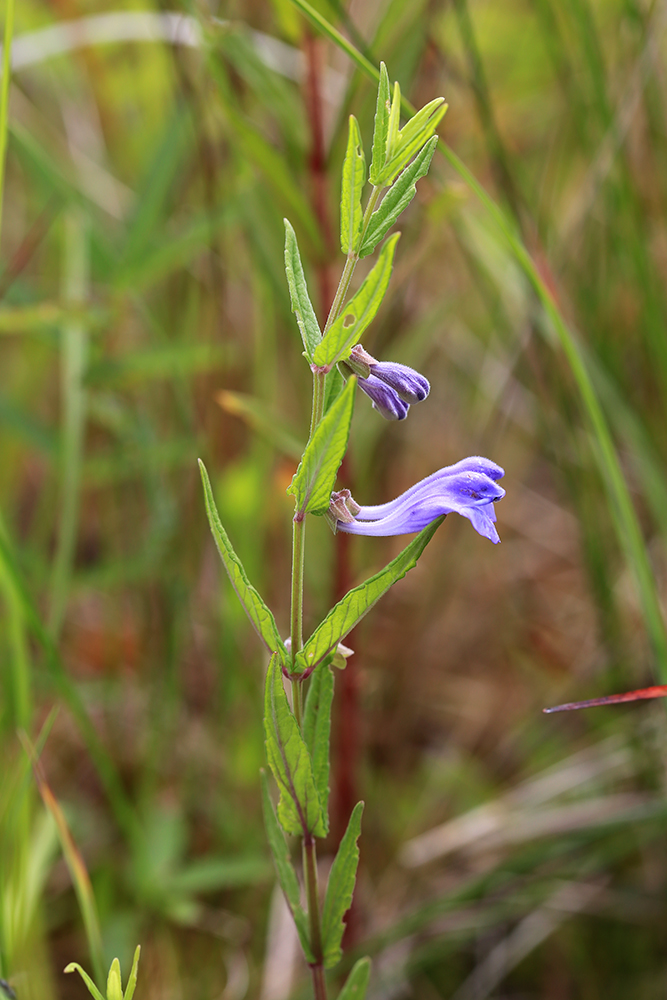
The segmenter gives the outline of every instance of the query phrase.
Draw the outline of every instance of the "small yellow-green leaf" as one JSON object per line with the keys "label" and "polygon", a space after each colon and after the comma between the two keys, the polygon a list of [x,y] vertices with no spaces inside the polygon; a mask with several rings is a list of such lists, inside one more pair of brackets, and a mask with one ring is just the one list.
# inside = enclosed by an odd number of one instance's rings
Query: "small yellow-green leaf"
{"label": "small yellow-green leaf", "polygon": [[133,961],[124,996],[124,1000],[132,1000],[136,986],[138,973],[138,966],[141,950],[141,946],[137,945],[134,954]]}
{"label": "small yellow-green leaf", "polygon": [[361,197],[366,178],[366,168],[363,144],[357,120],[350,114],[349,123],[349,132],[347,149],[343,165],[341,193],[341,213],[340,217],[341,233],[341,248],[343,253],[356,252],[359,244],[363,216],[361,204]]}
{"label": "small yellow-green leaf", "polygon": [[380,183],[389,186],[398,175],[434,134],[435,129],[447,110],[447,106],[444,102],[444,98],[436,98],[423,108],[399,131],[395,148],[391,157],[386,163],[381,175]]}
{"label": "small yellow-green leaf", "polygon": [[65,967],[64,972],[67,973],[78,971],[92,996],[97,1000],[106,1000],[96,986],[92,979],[78,963],[72,962]]}
{"label": "small yellow-green leaf", "polygon": [[396,233],[385,244],[375,265],[351,300],[346,305],[338,318],[332,325],[315,352],[313,360],[316,365],[324,367],[331,367],[349,354],[350,348],[359,341],[364,332],[376,315],[387,289],[391,276],[394,253],[400,234]]}
{"label": "small yellow-green leaf", "polygon": [[356,962],[351,971],[346,982],[338,996],[337,1000],[364,1000],[370,977],[371,967],[371,961],[369,957],[364,957]]}
{"label": "small yellow-green leaf", "polygon": [[123,1000],[123,996],[121,979],[120,964],[118,958],[114,958],[109,971],[107,982],[107,1000]]}

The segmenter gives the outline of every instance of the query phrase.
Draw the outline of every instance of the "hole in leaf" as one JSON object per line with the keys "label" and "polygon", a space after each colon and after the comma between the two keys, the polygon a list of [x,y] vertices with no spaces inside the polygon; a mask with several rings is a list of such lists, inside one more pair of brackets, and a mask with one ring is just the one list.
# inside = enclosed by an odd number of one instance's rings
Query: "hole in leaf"
{"label": "hole in leaf", "polygon": [[356,317],[350,313],[345,316],[343,323],[344,328],[348,328],[354,324]]}

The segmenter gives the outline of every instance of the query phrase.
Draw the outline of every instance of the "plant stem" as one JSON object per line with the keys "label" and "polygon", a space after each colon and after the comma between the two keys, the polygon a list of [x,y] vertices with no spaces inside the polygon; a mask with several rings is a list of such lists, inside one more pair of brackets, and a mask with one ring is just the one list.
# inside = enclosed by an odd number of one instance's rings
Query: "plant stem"
{"label": "plant stem", "polygon": [[315,1000],[326,1000],[327,994],[323,963],[323,951],[320,920],[316,847],[315,838],[309,834],[303,839],[304,875],[308,912],[311,948],[315,957],[315,962],[311,967],[315,997]]}
{"label": "plant stem", "polygon": [[2,67],[2,78],[0,86],[0,215],[2,206],[3,194],[8,125],[8,109],[11,69],[11,55],[14,19],[14,0],[7,0],[5,8],[5,18]]}

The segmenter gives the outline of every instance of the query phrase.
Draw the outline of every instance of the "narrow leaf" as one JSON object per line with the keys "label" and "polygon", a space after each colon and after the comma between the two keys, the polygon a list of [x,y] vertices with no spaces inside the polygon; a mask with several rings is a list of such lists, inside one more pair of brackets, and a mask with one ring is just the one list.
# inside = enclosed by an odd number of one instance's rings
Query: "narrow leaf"
{"label": "narrow leaf", "polygon": [[311,757],[315,782],[327,831],[329,826],[327,809],[329,793],[329,752],[331,721],[331,711],[334,689],[334,676],[330,668],[322,663],[312,674],[304,712],[303,737]]}
{"label": "narrow leaf", "polygon": [[347,829],[342,839],[336,856],[332,865],[328,881],[322,916],[323,959],[325,968],[330,968],[336,965],[342,955],[341,943],[345,929],[343,918],[351,904],[356,878],[359,855],[357,843],[361,830],[361,818],[364,806],[364,802],[359,802],[352,812]]}
{"label": "narrow leaf", "polygon": [[356,378],[351,377],[345,388],[320,422],[307,446],[300,464],[287,492],[296,497],[297,512],[305,513],[324,514],[328,509],[338,470],[347,447],[353,410]]}
{"label": "narrow leaf", "polygon": [[292,864],[288,847],[277,820],[270,795],[266,773],[262,770],[261,774],[263,809],[266,832],[278,879],[296,926],[302,948],[307,962],[314,962],[315,959],[311,949],[306,915],[300,903],[300,891],[296,873]]}
{"label": "narrow leaf", "polygon": [[287,658],[287,654],[272,613],[255,588],[250,584],[242,564],[235,552],[220,520],[209,478],[203,462],[199,460],[200,471],[203,485],[207,515],[212,533],[221,558],[233,587],[245,611],[258,634],[272,653],[279,652],[284,662]]}
{"label": "narrow leaf", "polygon": [[411,163],[399,176],[384,197],[377,210],[372,214],[360,252],[361,257],[369,256],[414,197],[416,192],[416,182],[427,174],[438,140],[438,136],[433,136]]}
{"label": "narrow leaf", "polygon": [[[375,265],[355,295],[345,307],[338,318],[332,325],[314,353],[313,361],[317,366],[330,367],[346,356],[350,348],[359,341],[363,333],[375,317],[382,301],[390,280],[395,249],[400,234],[396,233],[385,244]],[[375,212],[370,221],[375,218]]]}
{"label": "narrow leaf", "polygon": [[320,802],[314,780],[311,759],[287,700],[283,685],[281,668],[278,656],[272,655],[267,672],[265,695],[265,711],[264,720],[268,761],[280,790],[280,798],[278,806],[278,818],[284,831],[293,834],[313,834],[319,837],[326,835]]}
{"label": "narrow leaf", "polygon": [[295,233],[289,221],[285,218],[285,269],[290,295],[292,310],[296,315],[305,351],[306,356],[311,363],[313,355],[322,338],[320,328],[309,296]]}
{"label": "narrow leaf", "polygon": [[137,945],[135,950],[131,969],[124,996],[124,1000],[132,1000],[136,986],[138,973],[138,967],[141,949],[141,945]]}
{"label": "narrow leaf", "polygon": [[371,961],[369,957],[364,957],[356,962],[351,971],[346,982],[338,996],[338,1000],[364,1000],[370,977],[371,967]]}
{"label": "narrow leaf", "polygon": [[[388,124],[388,132],[386,149],[385,164],[392,158],[396,150],[399,136],[399,130],[401,106],[401,95],[399,82],[395,80]],[[381,173],[379,183],[382,184],[382,175]]]}
{"label": "narrow leaf", "polygon": [[357,252],[360,236],[363,216],[361,202],[361,197],[366,178],[366,169],[364,149],[358,124],[354,115],[349,116],[349,134],[346,154],[343,165],[341,195],[341,248],[343,253]]}
{"label": "narrow leaf", "polygon": [[92,979],[78,963],[72,962],[65,967],[64,972],[67,973],[78,971],[85,983],[94,1000],[105,1000],[101,993],[97,988]]}
{"label": "narrow leaf", "polygon": [[381,183],[388,186],[407,165],[433,135],[435,129],[447,110],[447,106],[444,102],[444,98],[437,98],[419,111],[406,125],[399,133],[396,147],[390,161],[386,164],[381,177]]}
{"label": "narrow leaf", "polygon": [[345,381],[338,368],[334,367],[325,378],[325,393],[324,412],[325,414],[338,398],[345,385]]}
{"label": "narrow leaf", "polygon": [[377,99],[372,150],[372,160],[370,170],[370,180],[373,185],[377,185],[382,170],[385,162],[389,119],[391,103],[390,98],[390,84],[385,62],[380,62],[380,76]]}
{"label": "narrow leaf", "polygon": [[416,536],[401,553],[382,570],[357,587],[348,592],[342,600],[338,602],[306,642],[303,649],[297,656],[297,665],[302,671],[319,663],[338,646],[345,637],[394,583],[404,577],[408,571],[414,567],[426,546],[443,520],[444,516],[436,519]]}

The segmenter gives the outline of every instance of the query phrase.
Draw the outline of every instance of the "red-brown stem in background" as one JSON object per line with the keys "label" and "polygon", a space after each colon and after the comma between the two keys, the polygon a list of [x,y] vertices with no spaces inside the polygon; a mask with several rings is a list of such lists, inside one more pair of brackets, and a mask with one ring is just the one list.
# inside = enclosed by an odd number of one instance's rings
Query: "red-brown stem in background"
{"label": "red-brown stem in background", "polygon": [[[332,767],[333,777],[332,812],[331,823],[333,841],[339,845],[358,797],[358,765],[360,749],[359,689],[358,682],[359,655],[357,651],[346,669],[337,674],[336,692],[333,715]],[[312,205],[322,233],[326,257],[319,262],[317,269],[321,315],[327,317],[333,300],[334,289],[329,262],[334,254],[333,235],[328,209],[326,161],[321,80],[324,42],[306,32],[304,39],[304,54],[307,68],[305,98],[311,133],[311,152],[309,160]],[[351,556],[352,537],[341,532],[336,538],[333,589],[333,600],[338,602],[352,586]],[[347,929],[344,943],[349,946],[356,936],[355,901],[347,915]],[[349,457],[344,457],[338,478],[349,488],[353,488]]]}

